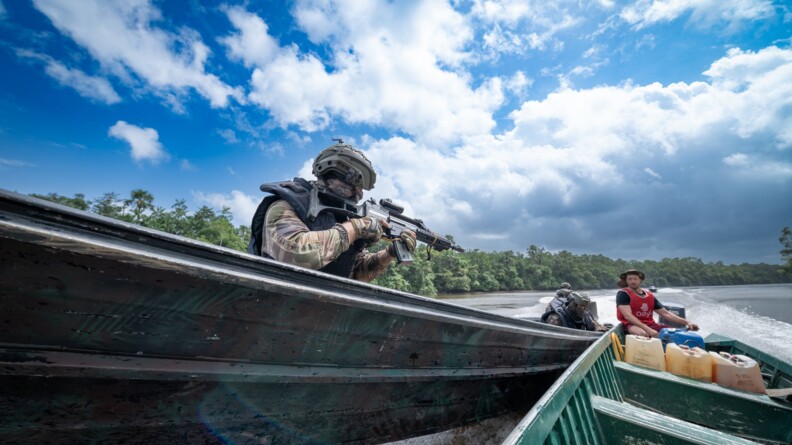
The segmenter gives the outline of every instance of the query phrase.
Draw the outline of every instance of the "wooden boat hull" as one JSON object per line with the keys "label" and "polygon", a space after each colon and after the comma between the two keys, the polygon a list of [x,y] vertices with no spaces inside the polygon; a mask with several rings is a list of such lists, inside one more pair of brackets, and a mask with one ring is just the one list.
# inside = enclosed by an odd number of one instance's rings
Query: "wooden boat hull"
{"label": "wooden boat hull", "polygon": [[[507,438],[503,444],[548,444],[571,443],[606,444],[636,443],[647,444],[736,444],[757,443],[792,444],[792,403],[785,401],[701,382],[617,361],[610,339],[606,336],[594,344],[572,364],[534,406]],[[730,339],[713,335],[706,339],[706,348],[748,355],[762,363],[768,378],[769,388],[789,388],[792,366],[760,351]],[[617,325],[611,332],[617,334],[623,343],[623,325]]]}
{"label": "wooden boat hull", "polygon": [[81,212],[7,192],[0,193],[0,410],[9,413],[0,424],[0,435],[22,442],[107,442],[122,438],[128,443],[174,440],[246,443],[371,443],[420,435],[459,426],[515,410],[526,409],[597,336],[499,316],[294,267]]}

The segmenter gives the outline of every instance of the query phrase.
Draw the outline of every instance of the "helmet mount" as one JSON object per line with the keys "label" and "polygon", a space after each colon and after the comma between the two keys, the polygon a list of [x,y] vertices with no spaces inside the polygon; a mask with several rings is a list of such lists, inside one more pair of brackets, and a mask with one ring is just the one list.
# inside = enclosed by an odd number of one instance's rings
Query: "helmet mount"
{"label": "helmet mount", "polygon": [[318,178],[324,177],[332,173],[348,184],[354,185],[370,191],[374,186],[376,179],[376,174],[371,163],[362,152],[347,144],[340,138],[333,138],[336,143],[324,149],[316,158],[313,164],[312,173]]}

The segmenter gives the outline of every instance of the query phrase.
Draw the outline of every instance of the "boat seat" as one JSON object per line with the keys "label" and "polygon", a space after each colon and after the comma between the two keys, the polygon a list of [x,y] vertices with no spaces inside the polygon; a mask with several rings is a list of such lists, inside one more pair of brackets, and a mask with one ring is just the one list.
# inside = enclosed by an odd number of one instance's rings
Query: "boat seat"
{"label": "boat seat", "polygon": [[648,410],[626,403],[592,395],[591,402],[606,444],[662,443],[667,445],[676,444],[703,444],[722,445],[755,444],[754,442]]}
{"label": "boat seat", "polygon": [[766,395],[747,392],[695,380],[628,364],[623,362],[618,362],[613,364],[618,378],[622,385],[624,401],[693,423],[746,438],[769,443],[792,444],[792,405],[777,401]]}

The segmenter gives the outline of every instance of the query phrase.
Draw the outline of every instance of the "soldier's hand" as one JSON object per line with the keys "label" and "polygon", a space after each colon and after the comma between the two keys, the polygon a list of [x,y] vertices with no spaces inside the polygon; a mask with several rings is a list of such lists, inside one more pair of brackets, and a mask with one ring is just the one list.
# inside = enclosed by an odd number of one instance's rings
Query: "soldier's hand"
{"label": "soldier's hand", "polygon": [[405,230],[400,235],[399,240],[404,242],[406,248],[411,254],[415,250],[417,242],[416,235],[413,231]]}
{"label": "soldier's hand", "polygon": [[366,216],[368,217],[350,219],[350,222],[355,232],[356,239],[361,239],[368,240],[372,244],[376,243],[382,236],[383,232],[381,223],[379,219]]}
{"label": "soldier's hand", "polygon": [[[404,245],[407,251],[411,253],[415,250],[417,242],[415,233],[408,230],[402,231],[399,237],[393,240],[393,242],[403,242]],[[392,244],[388,246],[387,251],[392,257],[396,257],[396,253],[395,246]]]}

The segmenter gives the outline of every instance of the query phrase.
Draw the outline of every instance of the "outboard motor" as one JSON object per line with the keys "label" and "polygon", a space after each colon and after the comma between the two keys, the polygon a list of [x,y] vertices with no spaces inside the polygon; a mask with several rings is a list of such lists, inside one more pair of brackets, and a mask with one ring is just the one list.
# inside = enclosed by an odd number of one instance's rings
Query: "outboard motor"
{"label": "outboard motor", "polygon": [[[685,307],[684,305],[677,303],[669,302],[667,303],[663,303],[663,306],[670,312],[682,318],[686,318]],[[660,316],[659,323],[667,325],[676,328],[686,328],[686,326],[681,324],[675,323]]]}
{"label": "outboard motor", "polygon": [[598,313],[597,304],[595,301],[591,301],[588,306],[588,309],[592,316],[595,320],[598,320]]}

